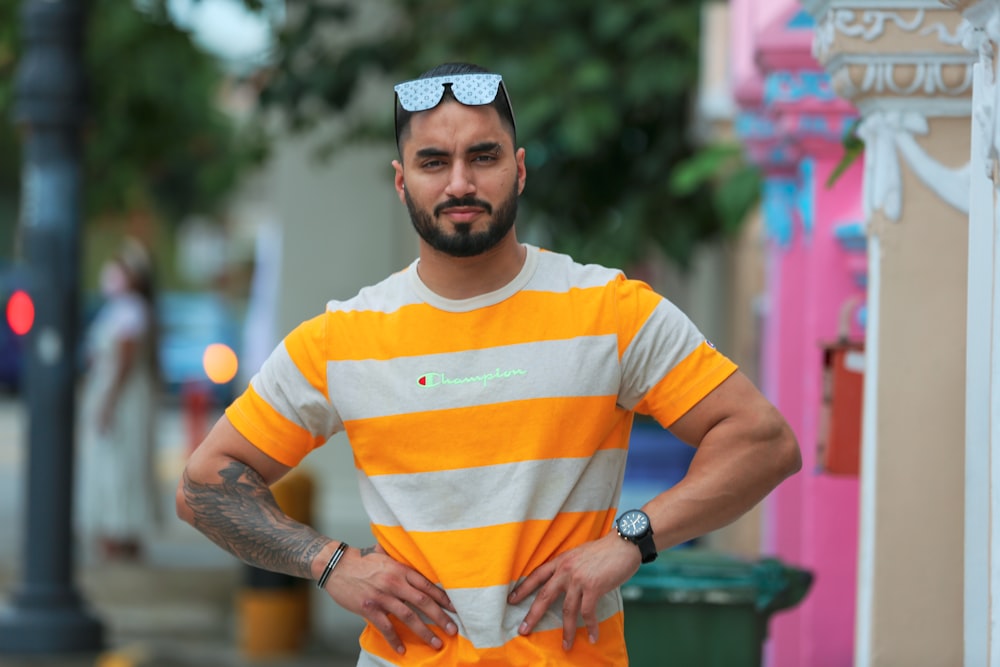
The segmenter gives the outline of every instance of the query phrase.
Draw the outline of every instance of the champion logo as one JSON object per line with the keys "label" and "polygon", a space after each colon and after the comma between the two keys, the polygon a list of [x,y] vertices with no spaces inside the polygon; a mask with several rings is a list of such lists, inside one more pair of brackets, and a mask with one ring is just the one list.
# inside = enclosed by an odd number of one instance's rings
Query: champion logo
{"label": "champion logo", "polygon": [[507,379],[526,375],[528,371],[521,369],[502,370],[497,367],[495,370],[478,375],[462,377],[450,377],[443,373],[435,372],[426,373],[417,378],[417,384],[422,387],[429,388],[445,385],[454,385],[477,384],[488,385],[491,381]]}

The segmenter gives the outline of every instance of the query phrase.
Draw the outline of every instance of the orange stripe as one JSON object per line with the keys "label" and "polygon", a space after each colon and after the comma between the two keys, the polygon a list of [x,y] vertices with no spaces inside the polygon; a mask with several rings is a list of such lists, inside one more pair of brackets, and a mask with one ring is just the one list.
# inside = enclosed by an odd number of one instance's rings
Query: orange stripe
{"label": "orange stripe", "polygon": [[[551,521],[529,521],[455,531],[423,532],[408,531],[399,527],[373,526],[373,531],[378,541],[394,559],[409,565],[432,581],[437,582],[447,589],[484,587],[506,585],[528,575],[536,568],[557,555],[587,541],[598,539],[609,531],[614,520],[613,509],[597,512],[563,512]],[[449,571],[436,571],[430,563],[448,564]],[[500,554],[510,554],[511,561],[500,560]],[[483,554],[493,554],[485,559]]]}
{"label": "orange stripe", "polygon": [[636,412],[644,414],[656,414],[661,424],[668,427],[678,419],[738,369],[733,362],[706,343],[703,343],[671,370],[664,379],[648,392],[644,398],[636,407]]}
{"label": "orange stripe", "polygon": [[[263,452],[284,465],[294,467],[311,451],[326,442],[316,438],[306,430],[286,419],[259,396],[251,385],[243,394],[226,409],[225,414],[236,430]],[[305,448],[294,447],[294,443],[307,443]]]}
{"label": "orange stripe", "polygon": [[284,341],[285,348],[293,362],[308,382],[325,396],[328,394],[326,371],[327,367],[326,350],[329,345],[327,341],[327,332],[328,316],[324,314],[313,318],[300,324]]}
{"label": "orange stripe", "polygon": [[551,340],[618,333],[617,314],[613,304],[613,294],[603,286],[598,288],[576,289],[561,293],[522,291],[501,303],[472,312],[456,313],[444,312],[422,304],[406,306],[394,312],[357,311],[328,313],[330,340],[337,340],[336,349],[327,350],[331,361],[369,359],[383,360],[399,356],[399,340],[407,340],[407,354],[416,356],[485,348],[496,346],[538,342],[540,330],[544,330],[543,339]]}
{"label": "orange stripe", "polygon": [[[445,644],[441,650],[435,650],[427,645],[408,628],[393,618],[394,626],[406,649],[406,664],[424,667],[450,667],[475,664],[480,667],[510,667],[514,665],[532,666],[537,665],[576,667],[582,665],[597,667],[623,667],[628,665],[624,636],[624,615],[619,613],[599,623],[597,644],[589,644],[585,627],[577,630],[572,649],[568,653],[562,649],[562,628],[535,632],[528,636],[517,636],[501,647],[478,649],[462,636],[451,637],[440,631],[436,632]],[[361,636],[360,644],[364,650],[393,664],[401,659],[373,626],[368,625]],[[665,655],[669,655],[669,647],[664,647]]]}
{"label": "orange stripe", "polygon": [[619,357],[620,359],[651,314],[663,300],[661,296],[655,293],[647,284],[640,281],[627,281],[622,280],[616,285],[618,298],[617,303],[619,323]]}
{"label": "orange stripe", "polygon": [[[369,476],[447,470],[557,457],[563,458],[591,456],[597,449],[626,448],[631,421],[629,413],[615,406],[616,396],[533,399],[506,403],[499,410],[479,406],[350,421],[345,424],[356,459]],[[386,447],[385,433],[412,434],[412,440],[395,443],[402,446]],[[608,410],[616,411],[616,419],[608,421]]]}

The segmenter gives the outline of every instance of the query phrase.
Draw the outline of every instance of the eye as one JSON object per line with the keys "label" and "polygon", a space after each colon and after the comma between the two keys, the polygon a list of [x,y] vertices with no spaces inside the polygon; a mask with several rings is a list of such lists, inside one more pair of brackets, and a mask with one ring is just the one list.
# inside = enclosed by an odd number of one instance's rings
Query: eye
{"label": "eye", "polygon": [[498,156],[494,151],[489,153],[484,153],[476,154],[472,159],[473,163],[483,164],[487,164],[492,163],[497,161]]}

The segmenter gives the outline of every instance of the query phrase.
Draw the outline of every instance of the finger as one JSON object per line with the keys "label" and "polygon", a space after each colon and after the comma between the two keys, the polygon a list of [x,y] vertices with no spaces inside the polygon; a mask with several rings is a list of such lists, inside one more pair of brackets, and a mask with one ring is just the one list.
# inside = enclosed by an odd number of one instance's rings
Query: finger
{"label": "finger", "polygon": [[[416,589],[425,595],[429,597],[432,602],[439,606],[454,612],[456,611],[446,592],[435,584],[419,574],[415,573],[407,576],[407,582]],[[410,580],[415,578],[415,582]]]}
{"label": "finger", "polygon": [[591,644],[595,644],[599,636],[599,625],[596,610],[596,599],[584,595],[581,608],[581,612],[588,634],[588,639]]}
{"label": "finger", "polygon": [[386,606],[386,610],[395,617],[418,636],[425,643],[433,648],[438,649],[443,648],[443,642],[430,628],[416,611],[409,605],[398,599],[391,598]]}
{"label": "finger", "polygon": [[516,604],[522,601],[550,579],[555,570],[554,565],[548,563],[539,567],[527,576],[523,581],[516,585],[508,597],[509,603]]}
{"label": "finger", "polygon": [[575,638],[577,630],[577,620],[580,608],[580,602],[581,594],[575,591],[567,591],[563,606],[563,648],[567,651],[572,648]]}
{"label": "finger", "polygon": [[531,605],[528,612],[519,628],[520,634],[525,635],[530,634],[549,608],[558,597],[561,591],[550,581],[547,585],[541,588]]}
{"label": "finger", "polygon": [[421,577],[417,584],[410,584],[412,589],[402,594],[404,600],[420,611],[434,623],[450,635],[457,635],[457,627],[450,617],[445,613],[444,609],[448,609],[452,612],[456,612],[444,591]]}
{"label": "finger", "polygon": [[405,646],[404,646],[387,614],[375,599],[366,599],[362,604],[362,614],[382,635],[390,646],[400,655],[405,654]]}

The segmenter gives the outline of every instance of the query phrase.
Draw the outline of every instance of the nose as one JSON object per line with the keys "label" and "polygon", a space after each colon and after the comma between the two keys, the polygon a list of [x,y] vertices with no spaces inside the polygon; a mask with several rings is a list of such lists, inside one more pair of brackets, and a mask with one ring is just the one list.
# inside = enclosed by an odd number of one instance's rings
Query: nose
{"label": "nose", "polygon": [[455,160],[452,165],[449,174],[449,180],[445,192],[446,195],[450,197],[459,198],[476,193],[476,187],[468,164],[461,160]]}

